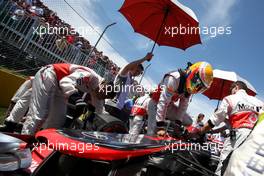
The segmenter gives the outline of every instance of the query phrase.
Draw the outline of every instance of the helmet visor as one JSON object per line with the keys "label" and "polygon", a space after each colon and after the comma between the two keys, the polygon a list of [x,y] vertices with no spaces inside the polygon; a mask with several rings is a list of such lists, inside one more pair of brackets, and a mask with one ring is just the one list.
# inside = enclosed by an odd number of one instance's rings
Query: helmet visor
{"label": "helmet visor", "polygon": [[199,75],[199,73],[195,73],[197,74],[194,74],[193,78],[190,79],[190,87],[194,94],[195,93],[200,93],[204,92],[207,88],[203,83]]}

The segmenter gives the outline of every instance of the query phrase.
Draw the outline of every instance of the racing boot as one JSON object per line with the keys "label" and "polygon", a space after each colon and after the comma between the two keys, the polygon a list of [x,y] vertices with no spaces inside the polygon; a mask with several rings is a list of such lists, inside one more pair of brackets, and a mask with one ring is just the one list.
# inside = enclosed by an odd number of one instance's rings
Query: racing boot
{"label": "racing boot", "polygon": [[9,121],[4,121],[4,124],[0,126],[0,132],[8,132],[13,133],[15,130],[17,126],[17,123]]}

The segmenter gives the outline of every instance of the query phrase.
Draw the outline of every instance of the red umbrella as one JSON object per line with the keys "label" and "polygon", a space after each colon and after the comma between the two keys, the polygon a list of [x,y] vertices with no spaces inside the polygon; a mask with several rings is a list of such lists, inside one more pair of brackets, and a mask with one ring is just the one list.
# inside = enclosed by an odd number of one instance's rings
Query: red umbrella
{"label": "red umbrella", "polygon": [[181,4],[176,0],[170,1],[172,0],[126,0],[119,11],[123,14],[133,27],[135,31],[155,41],[151,52],[153,52],[156,44],[170,46],[182,49],[184,50],[193,45],[201,43],[199,31],[194,30],[199,28],[199,23],[193,11],[185,6]]}
{"label": "red umbrella", "polygon": [[219,70],[214,70],[213,75],[214,73],[214,77],[213,82],[210,88],[203,93],[205,95],[209,98],[211,99],[222,100],[224,97],[229,95],[230,93],[230,88],[233,82],[238,81],[242,81],[247,85],[248,89],[248,94],[254,96],[255,96],[257,92],[256,91],[254,87],[246,80],[234,72]]}

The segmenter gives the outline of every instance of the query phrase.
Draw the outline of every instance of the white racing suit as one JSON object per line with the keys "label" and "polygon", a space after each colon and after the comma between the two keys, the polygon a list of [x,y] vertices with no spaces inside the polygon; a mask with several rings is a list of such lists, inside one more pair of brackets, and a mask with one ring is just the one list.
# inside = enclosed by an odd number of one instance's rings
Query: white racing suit
{"label": "white racing suit", "polygon": [[252,132],[243,144],[235,150],[232,154],[226,170],[224,174],[224,176],[234,176],[238,175],[253,176],[263,176],[264,174],[264,125],[264,121],[263,121],[256,125]]}
{"label": "white racing suit", "polygon": [[216,126],[220,124],[221,122],[225,121],[225,117],[229,117],[229,122],[233,130],[236,131],[235,139],[232,141],[230,137],[225,140],[222,152],[220,156],[220,161],[217,168],[215,173],[218,175],[222,175],[221,170],[224,162],[232,151],[233,151],[243,143],[250,133],[256,122],[258,118],[258,114],[263,106],[263,102],[254,97],[250,96],[243,90],[239,90],[236,94],[225,97],[220,105],[218,109],[210,119],[211,123]]}
{"label": "white racing suit", "polygon": [[[167,73],[164,77],[160,85],[160,93],[157,94],[159,95],[155,95],[153,96],[157,98],[157,105],[155,109],[155,104],[153,103],[149,105],[149,109],[153,110],[153,111],[149,117],[150,122],[151,121],[155,121],[150,119],[154,118],[157,122],[164,122],[167,117],[170,120],[178,120],[184,123],[182,124],[187,126],[192,124],[192,120],[186,113],[189,103],[190,99],[190,95],[186,95],[184,91],[185,82],[185,78],[181,77],[179,72],[178,71],[174,71],[174,72]],[[156,124],[155,122],[152,129],[151,128],[151,133],[155,134]],[[177,103],[178,105],[175,104]]]}
{"label": "white racing suit", "polygon": [[11,101],[15,103],[14,107],[13,107],[8,116],[6,120],[6,121],[10,121],[15,123],[19,123],[26,114],[26,113],[28,110],[30,102],[30,100],[32,92],[32,83],[34,79],[34,77],[29,77],[29,79],[28,79],[21,85],[12,98]]}
{"label": "white racing suit", "polygon": [[185,84],[185,80],[181,82],[180,73],[178,72],[172,72],[167,74],[166,74],[161,84],[162,87],[161,92],[157,106],[156,120],[159,122],[160,121],[164,121],[167,110],[170,104],[179,101],[179,105],[177,109],[177,117],[178,119],[182,119],[184,115],[185,114],[189,104],[190,96],[186,96],[183,91]]}
{"label": "white racing suit", "polygon": [[[131,112],[131,116],[134,117],[130,120],[129,127],[129,134],[133,134],[136,135],[141,133],[144,123],[145,120],[148,114],[148,104],[152,101],[154,101],[148,96],[150,95],[146,95],[142,97],[140,97],[136,100],[134,105],[133,106]],[[150,125],[152,124],[150,123],[147,124]],[[149,126],[147,127],[150,128]]]}
{"label": "white racing suit", "polygon": [[[173,121],[177,120],[182,121],[183,125],[188,126],[192,124],[192,120],[190,116],[186,112],[189,102],[189,96],[186,97],[183,92],[181,94],[177,93],[182,91],[179,89],[180,81],[180,76],[179,72],[173,72],[165,75],[164,79],[159,87],[151,96],[151,98],[147,95],[138,99],[135,104],[132,110],[132,115],[136,117],[134,119],[132,124],[138,124],[131,128],[130,132],[136,134],[140,131],[142,123],[139,122],[143,120],[143,112],[148,115],[148,124],[147,135],[154,135],[156,128],[156,122],[163,121],[166,119]],[[181,86],[186,85],[182,81]],[[179,101],[179,105],[175,104]]]}
{"label": "white racing suit", "polygon": [[11,99],[11,101],[16,103],[20,98],[22,95],[23,97],[23,93],[24,95],[26,91],[32,87],[32,82],[34,79],[34,77],[29,77],[19,88],[16,92]]}
{"label": "white racing suit", "polygon": [[78,90],[85,92],[92,92],[98,87],[100,82],[102,78],[98,75],[92,70],[86,67],[72,64],[66,64],[55,64],[46,66],[39,70],[35,76],[35,79],[32,86],[32,93],[31,100],[28,113],[22,130],[22,134],[29,134],[33,135],[36,131],[40,129],[43,124],[47,118],[47,122],[44,126],[44,128],[57,128],[62,127],[66,119],[66,107],[67,99],[73,94],[78,92]]}

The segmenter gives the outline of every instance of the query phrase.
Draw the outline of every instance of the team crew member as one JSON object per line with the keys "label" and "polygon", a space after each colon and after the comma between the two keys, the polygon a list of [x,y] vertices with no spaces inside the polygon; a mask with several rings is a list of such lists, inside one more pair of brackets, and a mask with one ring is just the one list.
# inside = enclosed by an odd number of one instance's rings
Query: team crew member
{"label": "team crew member", "polygon": [[194,137],[202,134],[208,131],[222,122],[224,122],[227,116],[230,123],[232,129],[230,134],[230,138],[227,138],[224,143],[224,147],[221,154],[220,159],[216,172],[217,176],[223,174],[222,167],[224,162],[227,158],[229,154],[242,144],[244,140],[248,137],[258,118],[258,114],[263,107],[263,102],[254,97],[247,94],[247,87],[245,83],[240,81],[236,81],[231,87],[231,95],[224,98],[218,109],[210,119],[200,131],[190,134],[190,137]]}
{"label": "team crew member", "polygon": [[0,127],[0,131],[11,132],[13,132],[17,126],[18,124],[26,114],[28,110],[31,96],[32,92],[32,82],[34,79],[34,77],[29,77],[19,88],[14,95],[11,100],[11,102],[7,111],[6,116],[7,117],[5,120],[4,125]]}
{"label": "team crew member", "polygon": [[[155,122],[156,124],[155,118],[147,118],[151,115],[155,117],[157,102],[155,99],[153,99],[152,95],[145,95],[145,96],[138,98],[135,103],[131,111],[131,116],[134,118],[130,121],[130,125],[129,134],[134,134],[136,135],[141,133],[146,120],[147,122],[147,134],[150,135],[154,135],[153,130],[148,130],[155,128]],[[185,126],[190,126],[188,125],[192,124],[192,120],[190,116],[189,115],[185,113],[184,118],[182,119],[178,119],[177,116],[177,107],[175,106],[170,106],[168,109],[166,116],[166,119],[173,121],[177,121],[181,123],[181,124]],[[151,105],[153,104],[154,106]]]}
{"label": "team crew member", "polygon": [[190,132],[191,132],[191,131],[199,129],[204,126],[203,120],[205,116],[203,113],[200,113],[197,117],[196,121],[186,129]]}
{"label": "team crew member", "polygon": [[117,108],[121,110],[124,106],[125,102],[128,98],[129,90],[133,83],[133,77],[136,77],[142,74],[144,70],[144,68],[142,64],[145,61],[149,61],[152,59],[153,55],[152,53],[148,53],[144,58],[137,60],[128,64],[123,68],[120,71],[116,77],[114,83],[115,81],[115,88],[120,91],[119,92],[117,95],[117,100],[118,100],[117,104]]}
{"label": "team crew member", "polygon": [[200,113],[197,118],[196,123],[194,125],[195,128],[200,128],[204,126],[203,120],[205,116],[203,113]]}
{"label": "team crew member", "polygon": [[146,96],[140,97],[135,101],[135,102],[132,108],[131,113],[132,119],[130,120],[129,127],[129,134],[133,134],[136,135],[141,133],[142,131],[143,126],[148,114],[148,105],[151,100],[152,102],[152,100],[149,95],[144,95]]}
{"label": "team crew member", "polygon": [[258,122],[249,136],[244,143],[235,150],[232,154],[228,163],[227,169],[225,171],[224,176],[229,176],[246,175],[263,176],[264,170],[264,157],[263,153],[264,149],[264,142],[263,144],[264,138],[264,121],[260,118],[264,119],[264,113],[259,116]]}
{"label": "team crew member", "polygon": [[98,75],[92,70],[86,67],[72,64],[60,63],[62,64],[55,64],[46,66],[39,70],[35,76],[35,79],[32,86],[32,93],[31,100],[27,117],[22,130],[22,134],[29,134],[33,135],[37,131],[38,131],[46,120],[49,115],[48,123],[45,124],[46,127],[53,128],[58,128],[64,125],[66,114],[66,104],[69,98],[69,97],[73,95],[79,91],[89,93],[95,98],[102,101],[106,98],[111,98],[115,94],[112,92],[107,92],[106,89],[113,92],[113,88],[109,89],[108,85],[102,83],[102,78]]}
{"label": "team crew member", "polygon": [[[157,110],[154,117],[152,115],[148,118],[155,118],[157,122],[158,131],[158,135],[165,135],[165,130],[161,128],[164,127],[164,123],[167,111],[170,108],[174,108],[176,112],[175,117],[177,113],[177,118],[182,122],[185,114],[189,104],[191,94],[203,93],[202,92],[209,88],[213,80],[213,68],[209,63],[205,62],[197,62],[189,67],[186,71],[178,70],[180,71],[174,71],[166,74],[163,79],[157,92],[157,95],[155,95],[157,102]],[[175,105],[176,102],[180,102],[178,106]],[[154,133],[155,128],[153,128],[151,133]],[[149,109],[154,109],[153,107]],[[154,104],[151,105],[155,106]],[[150,120],[153,121],[153,119]]]}

